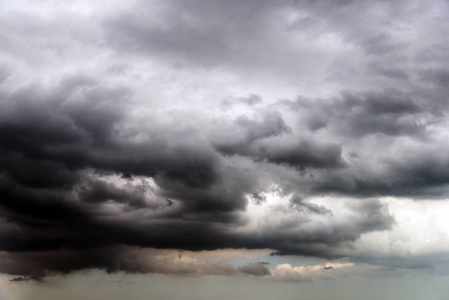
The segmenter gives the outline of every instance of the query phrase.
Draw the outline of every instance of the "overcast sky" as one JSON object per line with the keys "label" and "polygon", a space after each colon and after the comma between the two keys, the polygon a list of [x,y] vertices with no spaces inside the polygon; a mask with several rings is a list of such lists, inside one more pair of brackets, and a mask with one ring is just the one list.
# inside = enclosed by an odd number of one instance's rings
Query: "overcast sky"
{"label": "overcast sky", "polygon": [[213,299],[234,300],[261,299],[434,299],[447,300],[449,277],[449,117],[449,2],[445,0],[354,1],[350,0],[101,0],[95,1],[9,0],[0,3],[0,298],[8,300],[63,299]]}

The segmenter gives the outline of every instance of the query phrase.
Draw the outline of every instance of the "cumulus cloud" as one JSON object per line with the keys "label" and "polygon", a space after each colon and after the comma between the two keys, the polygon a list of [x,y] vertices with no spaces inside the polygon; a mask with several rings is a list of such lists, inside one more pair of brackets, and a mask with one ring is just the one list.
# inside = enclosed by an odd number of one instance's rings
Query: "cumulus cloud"
{"label": "cumulus cloud", "polygon": [[352,263],[326,263],[326,264],[307,266],[292,267],[290,264],[285,264],[277,265],[275,269],[272,272],[274,279],[283,281],[298,282],[310,281],[315,278],[322,277],[328,277],[341,276],[355,265]]}

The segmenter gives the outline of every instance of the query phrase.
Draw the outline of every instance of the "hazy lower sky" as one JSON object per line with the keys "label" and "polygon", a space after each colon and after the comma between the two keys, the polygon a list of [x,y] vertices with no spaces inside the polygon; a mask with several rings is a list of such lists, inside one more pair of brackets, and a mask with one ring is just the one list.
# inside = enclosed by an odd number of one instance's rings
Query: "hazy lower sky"
{"label": "hazy lower sky", "polygon": [[100,0],[96,1],[10,0],[0,1],[0,300],[79,299],[222,300],[277,299],[314,300],[447,299],[449,280],[449,95],[449,2],[445,0],[352,1],[348,0]]}

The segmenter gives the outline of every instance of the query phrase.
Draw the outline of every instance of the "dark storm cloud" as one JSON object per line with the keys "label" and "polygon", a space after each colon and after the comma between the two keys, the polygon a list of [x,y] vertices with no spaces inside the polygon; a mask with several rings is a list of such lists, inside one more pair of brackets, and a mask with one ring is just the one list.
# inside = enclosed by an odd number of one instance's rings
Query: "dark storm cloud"
{"label": "dark storm cloud", "polygon": [[[195,216],[195,210],[206,214],[210,211],[231,211],[243,208],[246,200],[236,191],[233,195],[220,190],[222,183],[216,184],[218,177],[215,168],[214,155],[207,150],[191,149],[183,145],[168,146],[167,140],[157,139],[153,142],[133,143],[122,138],[114,131],[118,121],[126,116],[126,108],[121,104],[122,90],[108,90],[91,83],[87,88],[74,79],[75,84],[64,84],[52,91],[38,91],[33,87],[20,90],[8,96],[3,103],[2,118],[0,123],[1,159],[1,204],[8,223],[12,222],[21,228],[22,233],[19,237],[11,234],[3,238],[2,249],[12,251],[66,247],[81,247],[99,244],[115,243],[113,236],[119,231],[131,232],[128,236],[120,234],[124,240],[135,243],[144,232],[132,227],[131,220],[118,219],[114,221],[98,221],[102,210],[97,206],[108,203],[125,204],[126,210],[143,209],[157,210],[167,204],[156,195],[145,196],[152,189],[144,184],[129,183],[127,178],[120,179],[130,184],[122,188],[99,179],[89,179],[85,168],[92,168],[100,177],[109,174],[127,174],[152,176],[174,203],[181,202],[184,209]],[[162,233],[165,226],[156,225],[161,232],[152,237],[147,236],[148,240],[168,243]],[[83,96],[75,102],[67,101],[76,93]],[[187,224],[186,231],[196,231]],[[32,229],[42,227],[48,230]],[[140,232],[135,237],[132,232]]]}
{"label": "dark storm cloud", "polygon": [[[78,103],[66,103],[64,99],[70,98],[72,90],[79,92],[80,87],[71,85],[55,92],[41,91],[38,96],[47,95],[50,104],[42,100],[37,106],[23,90],[9,96],[18,98],[14,103],[3,104],[8,114],[4,114],[0,124],[2,152],[1,203],[4,222],[13,226],[2,234],[2,250],[6,250],[13,259],[1,267],[3,272],[33,276],[43,276],[43,270],[64,272],[93,267],[134,272],[151,272],[152,269],[130,267],[119,261],[126,252],[120,248],[107,248],[120,243],[145,247],[174,248],[197,250],[233,247],[261,248],[268,247],[287,253],[302,253],[308,244],[329,243],[355,239],[363,232],[387,228],[384,219],[364,225],[357,221],[356,229],[342,228],[329,234],[317,232],[297,235],[268,233],[260,240],[250,234],[232,234],[222,225],[243,223],[237,213],[246,207],[245,193],[257,194],[257,181],[247,177],[252,173],[241,173],[227,169],[205,144],[194,151],[183,145],[169,147],[164,138],[139,143],[126,141],[116,130],[121,122],[126,122],[126,109],[117,102],[115,107],[109,103],[125,93],[104,92],[94,93],[96,101],[89,104],[82,97]],[[245,143],[289,133],[289,129],[278,113],[262,115],[261,121],[239,118],[236,124],[243,129]],[[128,180],[132,176],[151,176],[160,190],[149,198],[145,193],[152,190],[150,186]],[[267,275],[267,269],[263,264],[242,266],[238,271],[255,275]],[[110,203],[125,205],[120,214],[106,211],[102,205]],[[98,179],[115,173],[122,186]],[[309,211],[326,213],[324,208],[302,203]],[[170,131],[165,131],[165,138],[170,139]],[[168,208],[163,199],[172,201]],[[149,211],[153,217],[144,217]],[[80,93],[87,98],[93,95]],[[109,102],[101,103],[106,97]]]}
{"label": "dark storm cloud", "polygon": [[[351,253],[349,244],[367,233],[393,229],[394,219],[386,206],[371,196],[407,196],[420,199],[441,198],[447,195],[449,156],[444,153],[447,108],[446,91],[448,76],[443,64],[447,59],[444,43],[438,42],[432,49],[420,48],[402,37],[385,20],[402,21],[416,14],[399,3],[342,1],[215,1],[169,1],[159,4],[137,1],[129,8],[99,16],[97,22],[75,22],[79,27],[66,33],[58,18],[40,22],[37,16],[7,35],[17,22],[10,18],[3,19],[1,34],[8,37],[0,47],[11,61],[0,65],[0,225],[0,271],[12,274],[41,277],[50,272],[68,272],[85,268],[101,268],[110,271],[269,276],[271,272],[263,262],[235,267],[225,263],[205,264],[165,264],[154,258],[146,262],[145,255],[132,247],[167,249],[210,250],[227,248],[272,249],[278,254],[308,255],[329,258],[348,257],[356,261],[381,264],[383,259]],[[277,87],[306,78],[323,77],[323,97],[301,95],[295,100],[269,99],[255,91],[238,96],[219,97],[199,106],[192,98],[204,99],[195,93],[203,86],[197,82],[188,89],[196,95],[177,98],[176,87],[185,84],[171,74],[149,76],[148,62],[166,64],[182,73],[190,69],[189,78],[204,69],[211,72],[219,69],[237,81],[253,76],[260,86],[271,86],[263,77],[286,77]],[[286,199],[283,208],[273,208],[273,220],[266,218],[255,230],[244,210],[251,204],[262,206],[274,188]],[[344,215],[309,199],[323,195],[353,197],[353,204],[341,206]],[[87,43],[101,52],[92,68]],[[38,59],[44,59],[48,73],[40,74]],[[85,65],[63,67],[58,64],[79,63],[81,58],[88,60]],[[218,116],[208,111],[212,107],[225,109]],[[332,66],[321,66],[320,61],[333,61]],[[36,77],[25,77],[36,67]],[[345,60],[343,71],[338,68],[339,60]],[[173,79],[175,85],[162,84]],[[22,60],[32,65],[21,67]],[[327,70],[319,76],[312,72]]]}
{"label": "dark storm cloud", "polygon": [[[124,90],[103,88],[93,80],[67,79],[50,91],[31,86],[4,96],[0,133],[2,155],[1,164],[0,188],[3,222],[6,228],[1,237],[1,249],[19,255],[12,266],[2,265],[2,271],[17,274],[41,274],[43,270],[67,272],[72,270],[90,267],[111,268],[121,251],[96,251],[110,245],[125,244],[149,247],[191,249],[196,250],[232,247],[244,247],[243,241],[237,241],[219,225],[242,222],[236,212],[244,209],[247,201],[243,194],[254,189],[254,182],[235,172],[235,177],[218,164],[218,156],[204,144],[191,145],[178,142],[166,128],[153,128],[155,138],[149,141],[133,142],[131,133],[117,131],[128,116],[126,104],[121,101],[129,94]],[[156,193],[147,181],[140,180],[141,176],[152,177],[158,188]],[[39,259],[42,264],[35,265],[25,259],[27,252],[36,254],[30,260]],[[74,257],[56,258],[65,253],[62,249],[77,252]],[[107,206],[114,204],[118,212],[108,211]],[[114,183],[103,179],[115,175]],[[158,131],[164,131],[163,137],[157,137]],[[132,271],[124,266],[116,270]],[[76,96],[81,98],[70,101]]]}
{"label": "dark storm cloud", "polygon": [[[126,112],[127,108],[122,105],[124,90],[110,89],[92,86],[88,87],[67,87],[48,95],[37,95],[42,98],[49,97],[38,103],[34,94],[30,100],[30,95],[35,92],[32,87],[16,92],[5,101],[0,128],[0,139],[3,151],[30,168],[30,172],[13,168],[10,161],[5,159],[3,169],[11,176],[21,181],[33,176],[33,172],[40,172],[48,166],[64,175],[64,171],[74,171],[88,167],[117,173],[153,176],[159,175],[162,177],[181,182],[191,187],[207,186],[215,180],[211,153],[202,155],[196,150],[183,145],[168,146],[167,141],[156,137],[153,142],[133,143],[117,135],[114,128]],[[75,104],[68,99],[78,92],[82,93],[82,99]],[[45,176],[54,176],[51,171],[35,178],[46,182]],[[60,103],[53,99],[64,98]]]}

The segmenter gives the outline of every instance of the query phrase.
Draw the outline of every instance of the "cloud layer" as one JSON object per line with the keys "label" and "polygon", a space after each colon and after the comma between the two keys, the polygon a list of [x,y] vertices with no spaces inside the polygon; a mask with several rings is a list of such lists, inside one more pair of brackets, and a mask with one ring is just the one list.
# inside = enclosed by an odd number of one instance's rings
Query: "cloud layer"
{"label": "cloud layer", "polygon": [[[395,197],[444,202],[447,197],[449,156],[444,150],[447,145],[447,42],[448,20],[447,7],[440,1],[359,2],[351,1],[168,1],[133,1],[108,5],[83,1],[68,3],[9,1],[0,5],[0,140],[0,252],[3,257],[0,272],[28,276],[98,267],[113,271],[215,274],[223,273],[262,276],[271,274],[265,264],[253,262],[237,267],[224,263],[184,266],[176,272],[154,260],[142,261],[134,247],[183,250],[252,249],[272,249],[274,254],[308,255],[330,259],[342,258],[382,265],[391,258],[391,252],[379,257],[353,246],[365,237],[400,227],[382,197]],[[275,271],[287,278],[293,278],[303,271],[280,266]],[[398,267],[413,267],[413,262],[408,261]]]}

